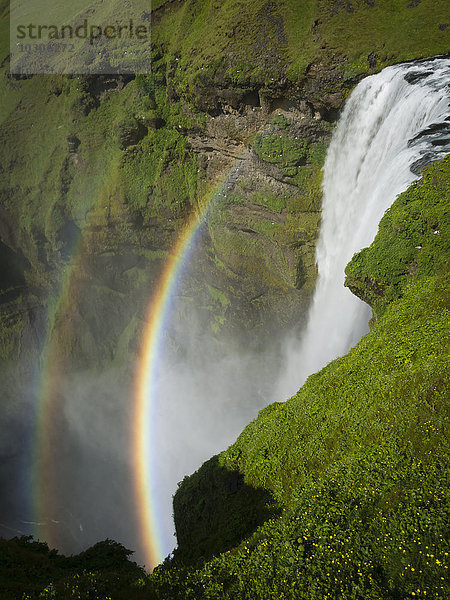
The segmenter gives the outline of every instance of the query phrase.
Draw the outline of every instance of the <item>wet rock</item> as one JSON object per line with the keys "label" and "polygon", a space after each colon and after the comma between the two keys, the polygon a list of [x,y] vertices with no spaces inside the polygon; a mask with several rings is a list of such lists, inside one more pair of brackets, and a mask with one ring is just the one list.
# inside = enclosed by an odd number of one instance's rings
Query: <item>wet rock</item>
{"label": "wet rock", "polygon": [[430,164],[436,160],[436,153],[425,153],[421,158],[417,160],[412,164],[410,168],[411,172],[418,176],[420,176],[424,167]]}
{"label": "wet rock", "polygon": [[432,71],[421,72],[413,71],[414,72],[407,73],[404,77],[405,80],[410,84],[414,84],[432,74]]}
{"label": "wet rock", "polygon": [[417,142],[425,137],[433,137],[437,135],[440,137],[445,135],[445,139],[448,141],[450,134],[450,125],[442,123],[436,123],[431,125],[422,131],[413,138],[408,141],[408,146],[412,146]]}
{"label": "wet rock", "polygon": [[80,141],[76,136],[68,136],[67,141],[69,153],[73,154],[76,153],[79,146],[81,142]]}

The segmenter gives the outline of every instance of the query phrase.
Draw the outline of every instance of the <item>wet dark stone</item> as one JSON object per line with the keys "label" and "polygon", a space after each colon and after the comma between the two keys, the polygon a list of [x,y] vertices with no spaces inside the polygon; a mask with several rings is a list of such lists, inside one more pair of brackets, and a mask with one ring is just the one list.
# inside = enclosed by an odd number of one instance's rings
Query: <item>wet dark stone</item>
{"label": "wet dark stone", "polygon": [[[442,139],[446,142],[448,141],[450,134],[450,127],[448,123],[435,123],[423,130],[407,142],[409,147],[415,144],[419,141],[426,137],[439,136],[438,139]],[[437,140],[432,140],[432,142],[437,141]]]}
{"label": "wet dark stone", "polygon": [[426,153],[419,159],[414,162],[410,167],[411,172],[418,176],[420,176],[423,168],[436,160],[436,153]]}
{"label": "wet dark stone", "polygon": [[370,68],[375,68],[376,66],[377,55],[376,52],[371,52],[368,56],[367,58]]}
{"label": "wet dark stone", "polygon": [[433,73],[433,71],[419,72],[415,71],[413,72],[407,73],[404,77],[405,80],[410,84],[414,84],[423,79],[427,77]]}

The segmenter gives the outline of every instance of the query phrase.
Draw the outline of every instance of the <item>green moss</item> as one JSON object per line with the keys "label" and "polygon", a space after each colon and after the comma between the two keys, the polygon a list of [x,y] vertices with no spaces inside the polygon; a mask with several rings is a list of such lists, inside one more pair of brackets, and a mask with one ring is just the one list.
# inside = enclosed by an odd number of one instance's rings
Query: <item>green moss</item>
{"label": "green moss", "polygon": [[164,128],[151,133],[141,142],[137,148],[133,148],[122,160],[122,164],[120,172],[121,183],[125,201],[134,209],[145,208],[148,202],[152,210],[163,204],[175,207],[179,206],[183,207],[194,202],[196,189],[197,165],[196,159],[186,151],[186,139],[176,132]]}
{"label": "green moss", "polygon": [[[58,276],[55,272],[49,275],[49,265],[58,269],[75,248],[81,232],[92,227],[105,227],[104,233],[92,242],[107,252],[122,237],[138,244],[150,244],[155,252],[165,252],[171,233],[164,236],[150,228],[139,233],[132,224],[137,217],[147,223],[156,218],[165,226],[169,220],[181,221],[196,201],[198,176],[197,156],[189,149],[183,128],[197,126],[201,121],[201,115],[185,103],[169,104],[164,79],[159,72],[133,81],[121,89],[108,89],[100,102],[93,98],[90,80],[81,77],[39,76],[23,80],[10,79],[2,69],[5,112],[0,127],[4,142],[0,151],[0,158],[5,168],[0,175],[3,204],[18,231],[19,241],[32,268],[27,276],[29,283],[47,289]],[[105,229],[115,229],[109,239]],[[66,229],[68,223],[72,229],[69,236]],[[70,139],[75,139],[75,147],[70,145]]]}
{"label": "green moss", "polygon": [[[218,3],[189,1],[183,4],[178,11],[169,11],[154,28],[155,41],[167,45],[170,68],[175,75],[175,83],[178,91],[198,99],[205,88],[205,83],[221,71],[223,77],[232,84],[246,88],[256,81],[269,81],[277,77],[277,60],[267,60],[271,51],[278,56],[280,41],[280,33],[268,17],[265,0],[253,0],[244,4],[234,0]],[[276,19],[280,13],[276,8],[271,9]],[[260,44],[264,38],[264,49]],[[233,37],[229,36],[230,31],[234,32]]]}
{"label": "green moss", "polygon": [[258,135],[251,144],[254,151],[263,161],[283,167],[295,167],[307,160],[308,154],[308,146],[306,140],[300,139],[294,139],[285,135]]}
{"label": "green moss", "polygon": [[445,272],[449,258],[450,219],[448,205],[450,194],[450,156],[426,169],[423,178],[398,197],[395,203],[386,213],[380,223],[378,235],[372,245],[354,256],[346,270],[346,285],[355,293],[371,304],[377,316],[383,314],[388,304],[402,295],[407,287],[419,279],[437,272]]}
{"label": "green moss", "polygon": [[[253,150],[261,159],[282,168],[284,175],[289,167],[294,170],[292,181],[298,188],[298,192],[290,194],[274,191],[272,186],[263,183],[257,179],[239,179],[233,191],[214,206],[209,222],[210,233],[215,250],[222,260],[225,270],[247,277],[259,284],[260,290],[279,287],[303,289],[307,292],[312,290],[316,277],[314,249],[319,227],[322,192],[322,166],[325,155],[325,144],[318,142],[307,145],[307,140],[293,136],[283,129],[282,133],[277,135],[262,133],[255,136],[252,143]],[[280,123],[288,124],[284,115],[278,115],[284,119]],[[302,162],[303,166],[288,166]]]}
{"label": "green moss", "polygon": [[286,118],[283,114],[276,114],[273,120],[273,123],[279,127],[281,129],[287,129],[289,125],[289,124]]}
{"label": "green moss", "polygon": [[[154,112],[157,119],[164,125],[155,130],[151,129],[139,144],[128,151],[122,159],[121,182],[125,200],[134,209],[148,207],[154,215],[161,203],[172,208],[175,214],[182,214],[184,208],[195,203],[198,175],[198,163],[196,155],[189,151],[186,137],[178,130],[192,127],[199,124],[199,113],[186,113],[182,108],[180,103],[168,104],[165,85],[158,81],[158,75],[140,76],[136,83],[137,87],[145,92],[154,100],[156,108]],[[144,115],[141,119],[146,122]]]}
{"label": "green moss", "polygon": [[281,213],[284,208],[286,208],[288,200],[288,197],[278,194],[271,192],[269,188],[266,192],[262,190],[255,191],[247,196],[247,200],[255,204],[263,206],[277,213]]}
{"label": "green moss", "polygon": [[207,287],[210,295],[212,299],[220,304],[223,310],[227,310],[225,309],[230,305],[230,301],[229,299],[223,291],[215,287],[208,285]]}

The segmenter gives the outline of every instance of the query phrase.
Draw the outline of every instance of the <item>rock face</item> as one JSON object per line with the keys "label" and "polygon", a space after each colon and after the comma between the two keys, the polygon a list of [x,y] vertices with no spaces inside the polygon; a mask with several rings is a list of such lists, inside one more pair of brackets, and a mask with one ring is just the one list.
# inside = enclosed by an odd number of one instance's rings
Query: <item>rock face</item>
{"label": "rock face", "polygon": [[[298,103],[286,103],[285,107],[276,109],[269,117],[260,108],[244,106],[242,113],[231,109],[215,117],[207,117],[206,126],[201,135],[188,136],[192,149],[197,152],[207,178],[214,180],[219,172],[226,174],[213,202],[208,223],[208,231],[213,250],[222,265],[218,280],[226,277],[241,287],[241,293],[229,298],[236,311],[240,310],[235,301],[241,297],[244,304],[257,298],[259,310],[273,311],[274,315],[284,314],[285,323],[299,321],[307,306],[315,278],[314,250],[320,216],[321,178],[320,170],[330,129],[327,124],[315,121],[309,109]],[[227,293],[226,284],[222,290]]]}

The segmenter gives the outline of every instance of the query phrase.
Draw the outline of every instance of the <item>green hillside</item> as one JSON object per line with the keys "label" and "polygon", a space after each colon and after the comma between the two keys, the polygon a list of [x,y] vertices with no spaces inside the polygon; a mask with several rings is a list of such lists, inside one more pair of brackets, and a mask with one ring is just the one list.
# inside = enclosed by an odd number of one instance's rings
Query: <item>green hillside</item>
{"label": "green hillside", "polygon": [[175,91],[194,99],[205,106],[214,101],[216,95],[236,99],[255,87],[269,97],[278,97],[280,89],[297,91],[318,77],[322,79],[320,87],[312,83],[311,90],[318,101],[335,89],[336,79],[341,83],[374,69],[379,69],[389,64],[448,51],[448,31],[438,25],[445,25],[448,19],[445,3],[426,0],[411,3],[404,0],[282,0],[278,2],[263,0],[240,1],[188,0],[184,2],[159,2],[160,6],[154,5],[153,18],[154,40],[162,45]]}

